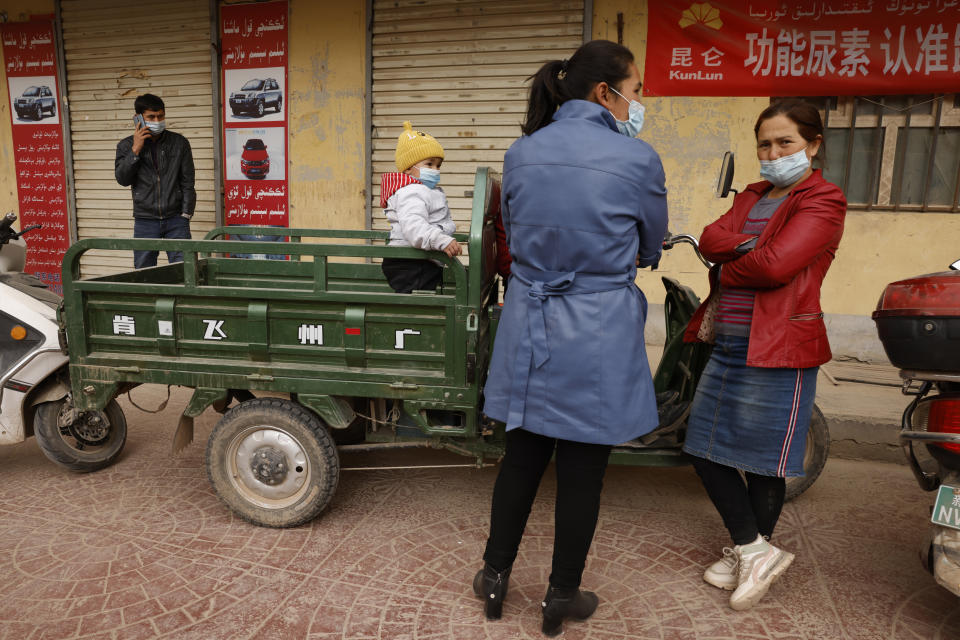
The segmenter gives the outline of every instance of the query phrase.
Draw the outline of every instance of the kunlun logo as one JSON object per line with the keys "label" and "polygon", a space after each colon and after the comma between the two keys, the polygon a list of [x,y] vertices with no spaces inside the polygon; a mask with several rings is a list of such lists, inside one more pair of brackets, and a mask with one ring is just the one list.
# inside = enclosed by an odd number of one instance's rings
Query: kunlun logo
{"label": "kunlun logo", "polygon": [[708,2],[702,3],[694,3],[687,9],[682,12],[679,24],[683,29],[695,24],[701,24],[712,29],[719,30],[723,25],[719,10],[713,7]]}

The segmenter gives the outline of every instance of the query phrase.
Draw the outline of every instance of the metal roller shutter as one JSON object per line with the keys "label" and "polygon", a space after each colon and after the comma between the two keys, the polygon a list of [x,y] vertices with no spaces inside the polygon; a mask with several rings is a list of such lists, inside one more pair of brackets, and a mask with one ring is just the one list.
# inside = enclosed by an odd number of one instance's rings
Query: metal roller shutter
{"label": "metal roller shutter", "polygon": [[445,150],[441,182],[459,232],[468,230],[474,173],[477,166],[490,166],[501,171],[504,152],[519,135],[526,108],[527,80],[547,60],[568,58],[584,40],[584,0],[459,1],[455,0],[374,0],[372,56],[372,153],[371,198],[372,229],[387,229],[388,224],[379,205],[381,173],[397,170],[394,165],[395,145],[405,119],[437,138]]}
{"label": "metal roller shutter", "polygon": [[[191,226],[193,237],[201,237],[215,223],[214,126],[210,3],[206,0],[184,0],[152,4],[131,3],[125,0],[60,0],[75,183],[78,237],[133,237],[131,189],[119,186],[114,177],[115,144],[132,132],[133,101],[136,96],[147,92],[159,95],[165,102],[169,128],[183,135],[190,141],[196,168],[197,207]],[[82,264],[83,276],[97,276],[132,268],[132,255],[118,252],[90,252]]]}

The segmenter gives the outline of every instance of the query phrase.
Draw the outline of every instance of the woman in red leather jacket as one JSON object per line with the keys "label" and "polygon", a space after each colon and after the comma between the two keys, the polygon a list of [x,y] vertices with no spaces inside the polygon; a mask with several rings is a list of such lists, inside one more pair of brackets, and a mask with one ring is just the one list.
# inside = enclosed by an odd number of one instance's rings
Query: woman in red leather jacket
{"label": "woman in red leather jacket", "polygon": [[786,477],[803,475],[806,435],[812,412],[818,367],[832,358],[820,304],[820,285],[834,257],[842,234],[846,202],[841,190],[810,165],[824,156],[823,125],[817,108],[801,100],[784,100],[766,108],[754,126],[763,181],[750,185],[735,198],[732,209],[704,229],[699,243],[703,255],[716,264],[710,272],[711,293],[693,317],[686,331],[685,340],[714,342],[714,350],[701,378],[691,409],[684,447],[733,540],[734,548],[724,548],[722,558],[706,569],[704,580],[720,588],[733,590],[729,605],[738,611],[753,606],[792,562],[794,555],[769,543],[784,501]]}

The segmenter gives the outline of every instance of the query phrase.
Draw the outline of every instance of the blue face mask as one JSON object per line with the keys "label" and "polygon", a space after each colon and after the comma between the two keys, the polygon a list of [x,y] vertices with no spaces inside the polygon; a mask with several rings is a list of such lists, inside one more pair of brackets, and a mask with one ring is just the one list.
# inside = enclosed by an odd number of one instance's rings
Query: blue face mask
{"label": "blue face mask", "polygon": [[151,134],[155,136],[161,134],[165,129],[165,121],[161,121],[155,122],[147,121],[145,123]]}
{"label": "blue face mask", "polygon": [[628,114],[628,120],[624,121],[616,120],[618,131],[622,134],[632,138],[636,137],[642,129],[644,122],[645,109],[644,105],[635,100],[629,100],[614,88],[610,87],[611,90],[629,103]]}
{"label": "blue face mask", "polygon": [[436,187],[440,180],[440,171],[426,167],[421,167],[419,170],[419,181],[426,186],[431,189]]}
{"label": "blue face mask", "polygon": [[810,166],[810,162],[805,152],[806,147],[797,152],[771,161],[760,161],[760,175],[777,187],[783,188],[792,184],[798,180]]}

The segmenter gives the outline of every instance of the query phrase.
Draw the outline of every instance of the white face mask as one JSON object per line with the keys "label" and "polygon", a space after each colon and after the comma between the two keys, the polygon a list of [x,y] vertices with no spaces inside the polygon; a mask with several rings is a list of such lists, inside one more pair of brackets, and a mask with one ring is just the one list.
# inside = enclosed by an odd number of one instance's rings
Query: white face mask
{"label": "white face mask", "polygon": [[792,184],[798,180],[810,166],[810,161],[806,154],[805,147],[797,152],[769,161],[760,160],[760,175],[777,187],[783,188]]}

